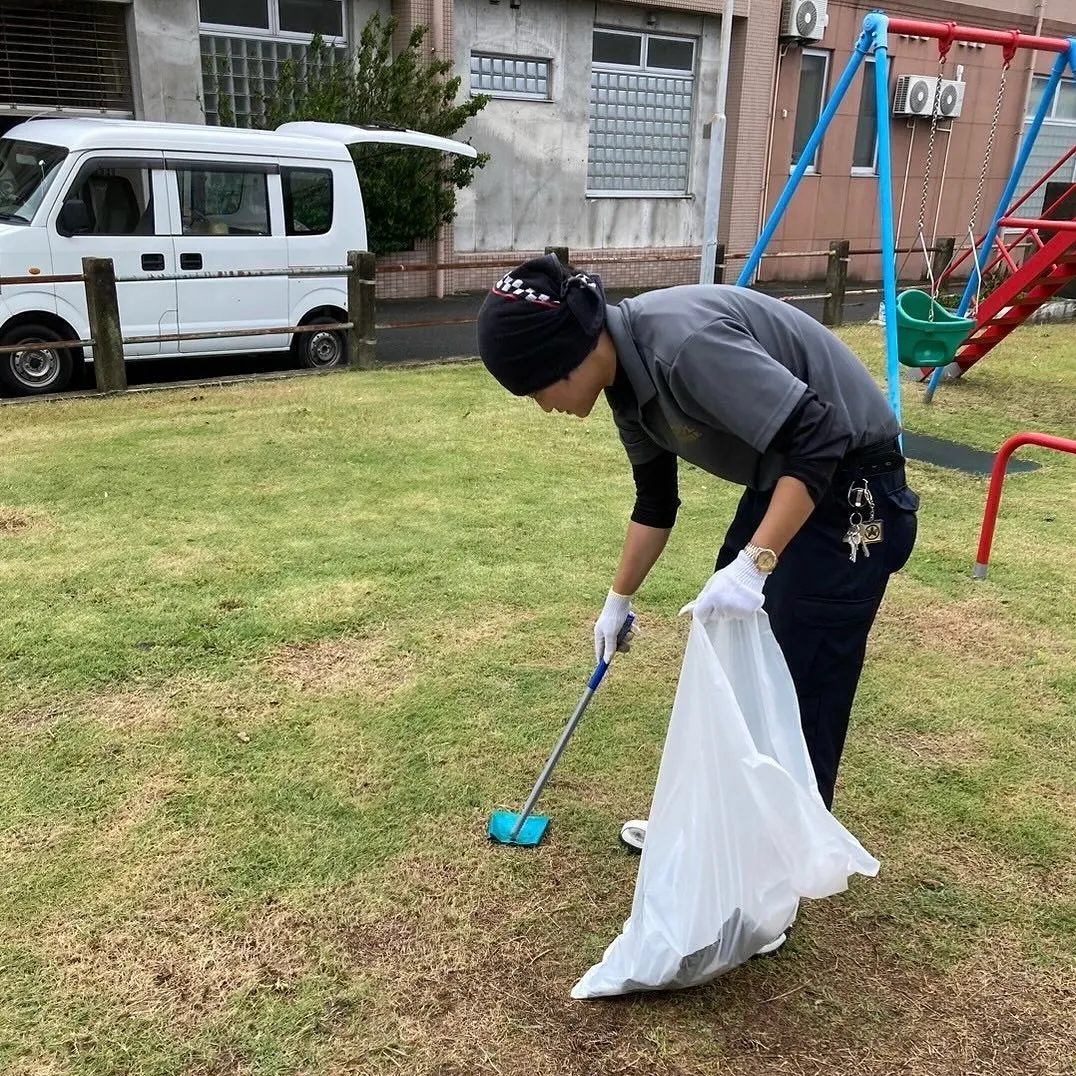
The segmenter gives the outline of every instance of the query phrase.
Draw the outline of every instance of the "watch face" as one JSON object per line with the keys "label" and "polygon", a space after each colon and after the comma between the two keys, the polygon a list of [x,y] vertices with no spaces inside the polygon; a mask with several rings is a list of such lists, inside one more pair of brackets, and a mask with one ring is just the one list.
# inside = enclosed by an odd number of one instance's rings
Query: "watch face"
{"label": "watch face", "polygon": [[769,573],[773,571],[777,564],[777,557],[771,550],[762,550],[757,554],[755,562],[758,570],[765,573]]}

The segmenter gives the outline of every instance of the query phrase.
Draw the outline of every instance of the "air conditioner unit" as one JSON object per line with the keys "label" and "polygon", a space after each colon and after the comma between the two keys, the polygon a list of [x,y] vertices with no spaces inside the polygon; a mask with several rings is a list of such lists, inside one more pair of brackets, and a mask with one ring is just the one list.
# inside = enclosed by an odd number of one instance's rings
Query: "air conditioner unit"
{"label": "air conditioner unit", "polygon": [[781,37],[806,41],[817,41],[822,39],[828,22],[827,0],[784,0],[781,25]]}
{"label": "air conditioner unit", "polygon": [[962,82],[943,79],[940,84],[939,118],[952,119],[958,118],[961,114],[966,84]]}
{"label": "air conditioner unit", "polygon": [[961,115],[966,83],[949,80],[938,80],[936,76],[922,75],[906,75],[898,79],[894,96],[893,114],[899,116],[932,117],[935,105],[935,95],[940,93],[938,104],[938,119],[955,119]]}

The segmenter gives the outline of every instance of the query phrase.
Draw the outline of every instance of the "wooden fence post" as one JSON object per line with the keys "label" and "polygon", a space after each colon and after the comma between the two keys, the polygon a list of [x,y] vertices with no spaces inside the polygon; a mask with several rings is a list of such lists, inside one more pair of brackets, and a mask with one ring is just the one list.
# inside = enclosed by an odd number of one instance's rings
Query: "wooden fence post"
{"label": "wooden fence post", "polygon": [[374,254],[366,251],[348,251],[348,319],[352,326],[347,333],[347,364],[361,369],[373,369],[376,365],[376,259]]}
{"label": "wooden fence post", "polygon": [[935,240],[932,262],[932,270],[935,282],[939,281],[942,274],[952,260],[955,248],[955,238],[948,237]]}
{"label": "wooden fence post", "polygon": [[128,389],[123,353],[122,334],[114,264],[110,258],[84,257],[82,263],[93,359],[96,387],[102,393],[122,393]]}
{"label": "wooden fence post", "polygon": [[718,243],[715,249],[714,282],[719,285],[724,283],[725,259],[725,244]]}
{"label": "wooden fence post", "polygon": [[850,242],[846,240],[830,242],[826,279],[826,289],[829,294],[824,301],[822,319],[824,326],[837,327],[843,324],[843,315],[848,271]]}
{"label": "wooden fence post", "polygon": [[570,252],[568,247],[558,247],[548,246],[544,249],[546,254],[555,254],[562,266],[568,266],[570,263]]}

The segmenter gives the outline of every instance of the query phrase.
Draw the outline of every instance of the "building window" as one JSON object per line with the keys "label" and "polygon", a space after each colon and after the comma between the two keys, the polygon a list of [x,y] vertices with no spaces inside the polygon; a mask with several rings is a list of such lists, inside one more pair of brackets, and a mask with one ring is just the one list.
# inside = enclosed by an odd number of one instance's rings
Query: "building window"
{"label": "building window", "polygon": [[862,66],[862,83],[853,153],[852,170],[853,174],[875,175],[877,162],[878,115],[875,76],[875,62],[873,58],[866,58]]}
{"label": "building window", "polygon": [[[1049,110],[1046,114],[1046,121],[1076,124],[1076,81],[1069,79],[1062,79],[1059,83]],[[1049,80],[1047,76],[1034,76],[1026,118],[1031,119],[1038,108]]]}
{"label": "building window", "polygon": [[309,43],[317,33],[326,39],[333,59],[346,59],[342,0],[199,0],[204,104],[207,124],[244,127],[260,126],[266,98],[273,90],[281,64],[288,60],[304,61]]}
{"label": "building window", "polygon": [[[791,167],[795,168],[821,115],[827,87],[829,59],[829,53],[825,51],[804,49],[802,53],[791,162]],[[809,163],[807,172],[817,172],[818,155],[817,149],[814,157]]]}
{"label": "building window", "polygon": [[0,3],[0,98],[4,103],[4,118],[61,108],[66,112],[131,116],[133,108],[132,78],[126,19],[128,5],[77,0],[65,0],[61,3]]}
{"label": "building window", "polygon": [[533,59],[489,54],[473,53],[470,59],[470,84],[472,94],[482,94],[494,97],[516,99],[550,100],[550,61],[546,59]]}
{"label": "building window", "polygon": [[335,39],[344,37],[343,0],[199,0],[200,22],[204,25],[260,31],[267,35],[292,34],[309,38],[316,34]]}
{"label": "building window", "polygon": [[[1076,139],[1076,80],[1064,79],[1059,84],[1031,153],[1016,193],[1021,197],[1071,149]],[[1036,218],[1046,209],[1044,184],[1018,210],[1021,217]],[[1035,76],[1024,126],[1025,132],[1041,101],[1048,79],[1044,76]],[[1061,182],[1076,182],[1076,155],[1051,176],[1051,180]]]}
{"label": "building window", "polygon": [[597,29],[593,33],[587,190],[592,195],[655,195],[684,196],[688,191],[694,83],[695,39]]}

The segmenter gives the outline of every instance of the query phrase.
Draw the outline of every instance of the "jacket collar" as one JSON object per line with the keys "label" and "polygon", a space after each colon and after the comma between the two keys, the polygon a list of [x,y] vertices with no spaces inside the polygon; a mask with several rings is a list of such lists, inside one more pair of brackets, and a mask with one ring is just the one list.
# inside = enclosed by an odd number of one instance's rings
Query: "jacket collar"
{"label": "jacket collar", "polygon": [[606,307],[606,327],[613,341],[617,354],[618,362],[624,370],[630,383],[640,409],[657,395],[656,387],[632,335],[627,314],[620,305],[611,305]]}

